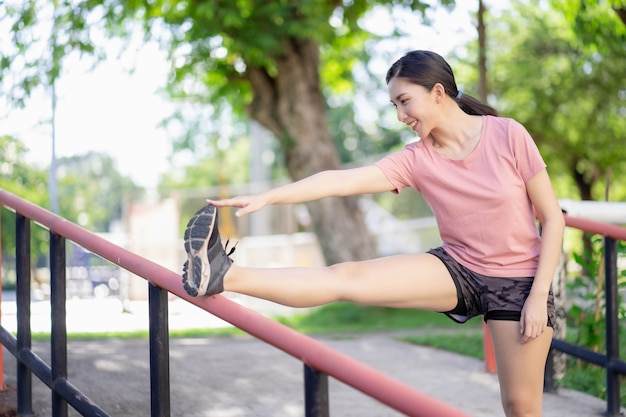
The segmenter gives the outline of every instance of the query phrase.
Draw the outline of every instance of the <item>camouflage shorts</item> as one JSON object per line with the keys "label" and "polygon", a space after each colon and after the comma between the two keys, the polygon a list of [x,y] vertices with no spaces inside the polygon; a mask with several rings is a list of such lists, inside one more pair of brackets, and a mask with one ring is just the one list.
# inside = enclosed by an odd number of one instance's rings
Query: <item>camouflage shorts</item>
{"label": "camouflage shorts", "polygon": [[[490,277],[476,273],[461,265],[440,246],[427,252],[439,258],[447,268],[457,288],[458,304],[456,308],[444,313],[455,321],[462,323],[473,317],[483,314],[485,323],[489,320],[505,320],[520,321],[521,311],[530,291],[534,277]],[[555,310],[553,294],[550,289],[547,305],[548,325],[552,327],[555,320]]]}

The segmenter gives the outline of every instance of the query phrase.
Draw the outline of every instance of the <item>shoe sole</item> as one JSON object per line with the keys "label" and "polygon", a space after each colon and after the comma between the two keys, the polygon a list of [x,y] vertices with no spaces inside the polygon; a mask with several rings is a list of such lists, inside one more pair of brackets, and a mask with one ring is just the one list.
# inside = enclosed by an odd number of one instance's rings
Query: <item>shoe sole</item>
{"label": "shoe sole", "polygon": [[200,294],[205,294],[210,280],[211,272],[210,264],[208,259],[207,250],[208,243],[214,227],[216,217],[216,207],[207,205],[201,209],[189,220],[184,236],[184,246],[187,253],[188,259],[183,266],[183,283],[185,291],[190,295],[197,296]]}

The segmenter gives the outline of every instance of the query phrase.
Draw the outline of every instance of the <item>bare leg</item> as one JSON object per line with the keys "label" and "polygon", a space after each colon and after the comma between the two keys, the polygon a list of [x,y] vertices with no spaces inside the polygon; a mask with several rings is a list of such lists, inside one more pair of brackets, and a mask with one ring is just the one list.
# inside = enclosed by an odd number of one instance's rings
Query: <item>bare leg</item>
{"label": "bare leg", "polygon": [[224,280],[224,289],[268,300],[293,307],[311,307],[337,301],[350,301],[358,304],[446,311],[453,309],[457,303],[456,287],[447,269],[439,259],[429,254],[415,254],[395,256],[360,262],[348,262],[321,268],[283,268],[267,269],[239,267],[233,263]]}
{"label": "bare leg", "polygon": [[524,344],[520,344],[520,323],[516,321],[508,321],[490,320],[488,324],[493,340],[501,392],[501,397],[504,410],[507,417],[542,417],[543,384],[545,364],[552,337],[553,329],[549,328],[537,338]]}

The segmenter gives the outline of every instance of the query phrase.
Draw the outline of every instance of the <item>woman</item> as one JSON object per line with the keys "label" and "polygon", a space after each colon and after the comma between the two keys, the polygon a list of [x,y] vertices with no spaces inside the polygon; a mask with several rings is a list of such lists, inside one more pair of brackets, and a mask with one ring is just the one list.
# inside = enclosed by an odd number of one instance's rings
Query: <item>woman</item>
{"label": "woman", "polygon": [[[542,158],[527,131],[515,120],[498,117],[496,111],[458,90],[452,70],[442,57],[430,51],[412,51],[393,64],[386,77],[391,102],[397,109],[398,119],[414,131],[421,139],[369,166],[346,170],[324,171],[299,181],[258,194],[208,202],[190,221],[184,237],[189,258],[184,267],[183,281],[186,291],[193,295],[211,295],[227,290],[261,298],[293,307],[310,307],[337,301],[350,301],[358,304],[431,310],[444,313],[460,323],[482,313],[492,335],[504,410],[508,417],[541,416],[544,367],[553,332],[554,307],[550,286],[560,252],[564,221]],[[294,268],[264,269],[240,267],[233,264],[222,246],[217,228],[217,207],[237,206],[236,216],[249,214],[271,204],[293,204],[329,197],[390,191],[396,193],[405,187],[412,187],[423,194],[436,216],[443,244],[424,253],[399,255],[361,262],[347,262],[323,268]],[[542,236],[538,232],[536,217],[542,224]]]}

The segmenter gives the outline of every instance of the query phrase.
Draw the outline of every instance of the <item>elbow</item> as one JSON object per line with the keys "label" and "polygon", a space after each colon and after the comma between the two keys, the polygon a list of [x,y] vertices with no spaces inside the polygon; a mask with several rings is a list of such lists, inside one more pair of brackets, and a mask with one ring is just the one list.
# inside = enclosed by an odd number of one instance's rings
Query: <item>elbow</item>
{"label": "elbow", "polygon": [[555,227],[562,231],[565,229],[566,225],[565,217],[562,211],[559,210],[553,217],[552,221],[555,223]]}
{"label": "elbow", "polygon": [[546,216],[540,219],[540,222],[544,231],[547,230],[553,231],[555,233],[559,233],[562,235],[566,226],[565,218],[562,212],[559,211],[550,216]]}

